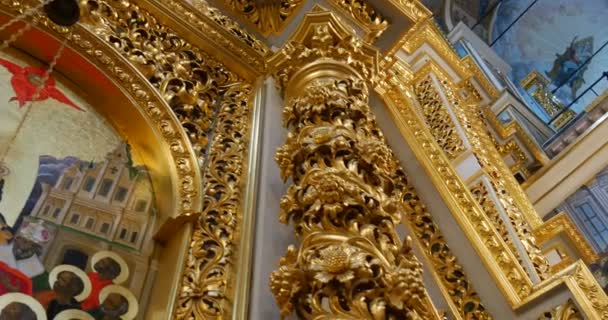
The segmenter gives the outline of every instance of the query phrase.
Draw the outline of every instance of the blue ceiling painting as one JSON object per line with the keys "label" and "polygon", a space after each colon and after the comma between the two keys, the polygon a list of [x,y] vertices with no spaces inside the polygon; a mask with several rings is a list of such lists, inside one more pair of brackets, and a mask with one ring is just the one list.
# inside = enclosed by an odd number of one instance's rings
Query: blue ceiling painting
{"label": "blue ceiling painting", "polygon": [[[530,73],[535,70],[544,75],[551,83],[550,89],[566,105],[572,104],[573,111],[578,112],[585,108],[594,98],[608,88],[608,80],[602,80],[590,90],[591,85],[602,76],[603,72],[608,71],[608,47],[603,47],[608,41],[608,29],[606,25],[608,14],[608,0],[503,0],[499,7],[496,21],[493,28],[493,49],[514,68],[511,75],[514,82],[518,83]],[[522,18],[516,20],[523,13]]]}

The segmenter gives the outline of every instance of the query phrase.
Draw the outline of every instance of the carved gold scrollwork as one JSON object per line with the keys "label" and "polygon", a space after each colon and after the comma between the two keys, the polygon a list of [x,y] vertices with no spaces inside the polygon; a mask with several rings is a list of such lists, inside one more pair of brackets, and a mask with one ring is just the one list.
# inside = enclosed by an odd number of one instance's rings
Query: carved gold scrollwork
{"label": "carved gold scrollwork", "polygon": [[468,279],[463,267],[459,263],[449,247],[433,217],[428,211],[420,199],[402,171],[398,170],[396,174],[396,188],[402,192],[400,197],[402,202],[408,210],[406,216],[416,236],[421,243],[422,247],[433,266],[435,272],[439,275],[441,284],[447,289],[447,293],[459,312],[463,319],[492,319],[492,317],[484,307],[479,296]]}
{"label": "carved gold scrollwork", "polygon": [[[294,181],[281,201],[281,221],[286,223],[290,220],[294,222],[296,231],[302,240],[301,249],[291,248],[281,262],[281,268],[272,274],[271,287],[285,316],[294,310],[303,318],[343,314],[351,318],[385,319],[390,316],[415,314],[424,318],[430,311],[424,305],[425,294],[421,280],[421,265],[413,255],[409,244],[402,244],[395,231],[395,224],[399,222],[402,213],[398,201],[392,195],[394,188],[390,173],[396,170],[397,164],[390,150],[384,143],[366,102],[368,93],[364,82],[357,78],[312,80],[302,94],[289,100],[284,113],[285,122],[293,129],[285,145],[278,150],[276,157],[284,179],[290,178]],[[323,300],[331,296],[329,309],[323,307]]]}
{"label": "carved gold scrollwork", "polygon": [[523,263],[520,255],[511,236],[508,231],[506,226],[497,209],[495,204],[490,197],[486,186],[482,181],[480,181],[470,188],[472,194],[477,200],[486,214],[491,219],[493,226],[502,237],[503,239],[508,245],[513,253],[517,258],[520,264],[523,268]]}
{"label": "carved gold scrollwork", "polygon": [[[258,1],[254,0],[223,0],[225,6],[229,8],[236,13],[244,17],[246,21],[256,27],[260,33],[267,36],[271,34],[278,34],[285,26],[288,21],[301,5],[305,1],[301,0]],[[194,2],[198,2],[202,0],[194,0]]]}
{"label": "carved gold scrollwork", "polygon": [[90,0],[86,2],[87,22],[96,33],[110,43],[133,63],[159,91],[173,110],[187,133],[194,149],[199,157],[199,165],[204,162],[208,141],[208,134],[216,109],[216,102],[227,87],[238,81],[238,77],[224,66],[211,58],[205,53],[185,41],[171,29],[161,24],[148,12],[129,2],[111,3],[104,0]]}
{"label": "carved gold scrollwork", "polygon": [[353,18],[367,29],[366,40],[372,42],[376,40],[388,27],[389,21],[373,8],[371,4],[364,0],[333,0],[336,6],[342,10],[350,14]]}
{"label": "carved gold scrollwork", "polygon": [[217,118],[204,176],[205,182],[203,201],[203,211],[195,226],[189,249],[189,253],[182,282],[182,290],[178,297],[178,306],[175,313],[175,319],[197,319],[228,318],[232,305],[235,258],[239,237],[238,231],[242,218],[241,211],[242,185],[247,150],[252,91],[248,84],[239,84],[227,90],[223,97]]}
{"label": "carved gold scrollwork", "polygon": [[458,132],[455,125],[450,116],[449,112],[440,97],[439,93],[435,88],[431,78],[428,75],[426,78],[416,83],[414,87],[417,96],[422,109],[422,112],[428,125],[433,135],[439,144],[450,159],[455,159],[465,151],[464,143]]}
{"label": "carved gold scrollwork", "polygon": [[[330,13],[317,11],[306,16],[294,39],[273,57],[276,80],[285,91],[286,101],[283,116],[285,125],[291,130],[286,142],[275,154],[284,180],[291,178],[293,183],[281,200],[281,222],[292,221],[301,243],[298,248],[291,246],[280,262],[280,268],[272,273],[270,285],[283,317],[293,313],[304,319],[433,319],[439,317],[427,295],[422,282],[422,269],[408,241],[402,242],[394,229],[404,213],[392,175],[398,168],[398,163],[377,126],[368,104],[368,89],[364,79],[377,79],[377,53],[345,32]],[[324,67],[318,74],[313,73],[319,63]]]}

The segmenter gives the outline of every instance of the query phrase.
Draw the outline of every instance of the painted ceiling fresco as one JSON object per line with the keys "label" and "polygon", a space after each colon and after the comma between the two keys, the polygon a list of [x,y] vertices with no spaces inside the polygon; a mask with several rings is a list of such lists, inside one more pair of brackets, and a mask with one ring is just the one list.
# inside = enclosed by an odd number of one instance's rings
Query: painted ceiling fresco
{"label": "painted ceiling fresco", "polygon": [[37,62],[16,53],[12,55],[0,54],[0,319],[134,319],[145,304],[155,272],[151,267],[154,244],[152,235],[157,217],[150,178],[145,167],[136,163],[131,149],[105,120],[82,98],[83,94],[74,92],[65,80],[53,76],[43,83],[45,70],[37,66]]}
{"label": "painted ceiling fresco", "polygon": [[[608,1],[570,0],[539,0],[514,24],[515,19],[534,1],[530,0],[506,0],[501,3],[493,30],[494,48],[499,55],[513,67],[512,78],[517,84],[532,71],[537,70],[551,82],[550,90],[555,90],[555,95],[566,105],[570,104],[608,70],[608,49],[599,50],[608,40],[608,33],[605,26],[608,13]],[[608,81],[602,81],[590,91],[573,104],[573,110],[579,112],[608,87]],[[512,23],[513,25],[505,34],[498,38]]]}

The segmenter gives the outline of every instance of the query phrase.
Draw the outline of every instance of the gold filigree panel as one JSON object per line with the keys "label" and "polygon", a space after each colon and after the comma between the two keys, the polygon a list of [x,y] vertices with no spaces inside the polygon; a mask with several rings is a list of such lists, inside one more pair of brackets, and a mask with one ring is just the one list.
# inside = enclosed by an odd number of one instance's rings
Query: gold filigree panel
{"label": "gold filigree panel", "polygon": [[456,126],[451,117],[440,96],[439,92],[436,88],[430,75],[415,84],[414,88],[424,116],[425,120],[437,142],[441,147],[450,159],[455,159],[466,150],[465,146]]}
{"label": "gold filigree panel", "polygon": [[251,87],[246,84],[239,84],[229,89],[223,96],[214,131],[204,176],[205,182],[203,201],[203,211],[195,225],[182,282],[182,289],[178,297],[178,305],[175,312],[175,319],[223,319],[230,318],[234,294],[233,290],[236,272],[236,254],[238,250],[242,217],[242,199],[244,174],[246,173],[245,162],[248,146],[252,93]]}
{"label": "gold filigree panel", "polygon": [[444,287],[451,301],[463,319],[493,319],[485,308],[462,266],[449,247],[433,217],[422,202],[403,171],[398,170],[396,175],[397,187],[402,192],[400,198],[407,211],[406,218],[421,246],[432,265],[433,270],[439,277],[439,285]]}
{"label": "gold filigree panel", "polygon": [[446,202],[452,210],[456,210],[462,213],[454,215],[473,245],[481,252],[482,260],[494,274],[496,281],[501,283],[502,288],[511,288],[505,292],[508,299],[513,303],[528,296],[532,291],[532,285],[526,273],[496,230],[487,226],[493,225],[459,178],[447,157],[439,146],[427,127],[418,116],[414,108],[405,96],[412,96],[413,89],[403,85],[403,83],[397,78],[383,88],[383,95],[391,113],[395,119],[399,119],[399,129],[417,156],[433,170],[430,176],[444,196],[448,197]]}
{"label": "gold filigree panel", "polygon": [[119,7],[103,0],[90,0],[84,9],[88,14],[86,22],[96,34],[108,42],[126,57],[148,80],[159,92],[172,109],[184,128],[199,159],[199,164],[204,163],[208,142],[208,134],[216,112],[218,99],[227,88],[240,80],[234,73],[182,38],[171,29],[162,24],[150,13],[131,3],[123,2]]}

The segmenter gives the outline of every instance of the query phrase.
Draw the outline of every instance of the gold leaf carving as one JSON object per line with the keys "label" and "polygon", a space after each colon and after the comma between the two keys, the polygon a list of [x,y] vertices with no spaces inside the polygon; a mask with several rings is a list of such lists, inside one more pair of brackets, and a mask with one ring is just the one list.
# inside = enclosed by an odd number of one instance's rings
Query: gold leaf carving
{"label": "gold leaf carving", "polygon": [[213,319],[229,318],[233,294],[232,290],[235,270],[235,253],[238,247],[239,235],[238,231],[242,218],[242,192],[248,141],[250,105],[252,91],[249,85],[239,84],[227,90],[223,97],[218,115],[204,175],[205,183],[203,202],[203,211],[195,225],[183,278],[181,291],[178,298],[178,306],[175,313],[175,319]]}

